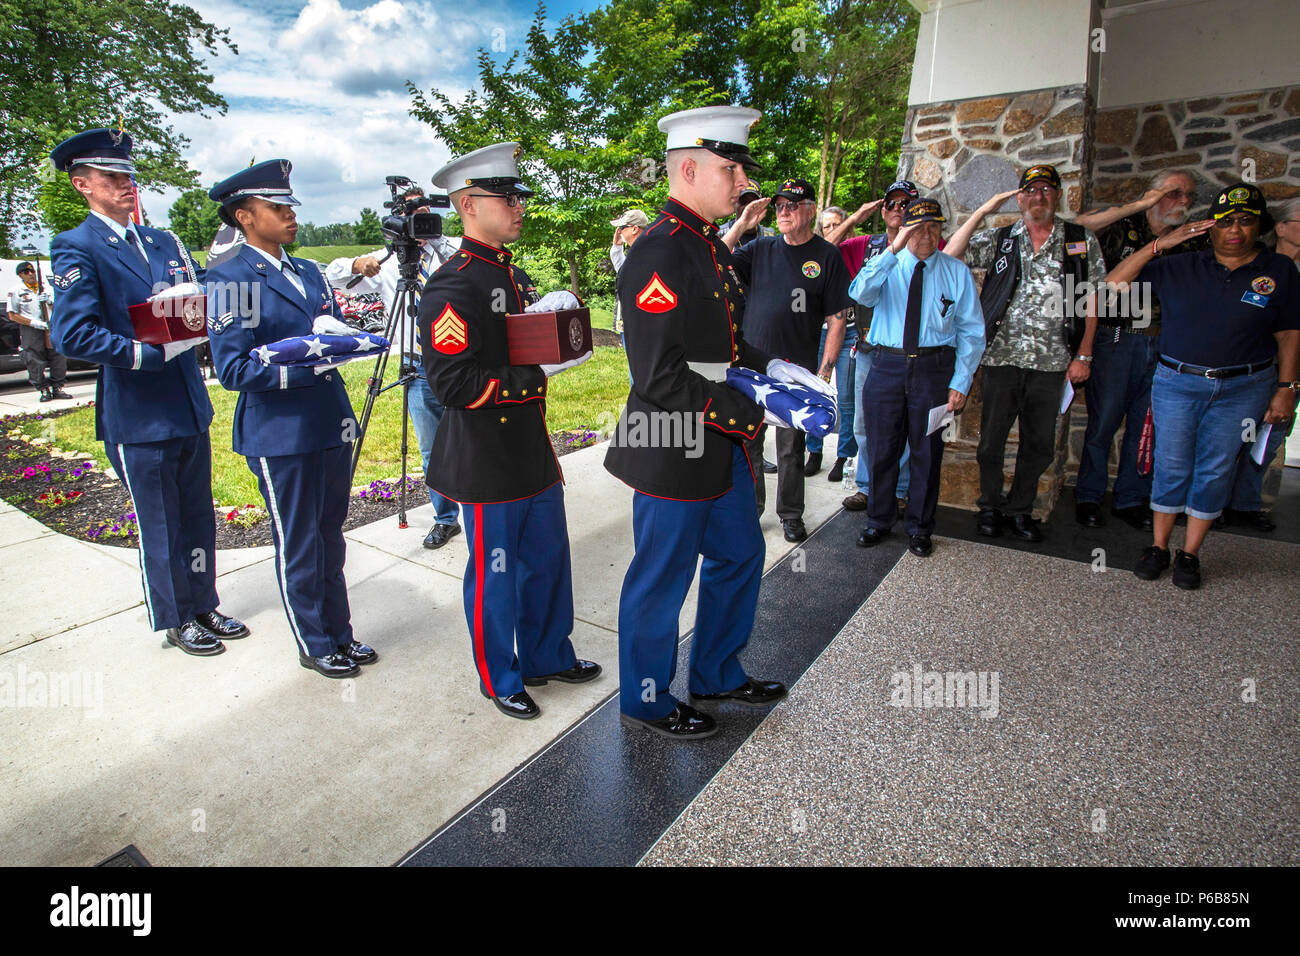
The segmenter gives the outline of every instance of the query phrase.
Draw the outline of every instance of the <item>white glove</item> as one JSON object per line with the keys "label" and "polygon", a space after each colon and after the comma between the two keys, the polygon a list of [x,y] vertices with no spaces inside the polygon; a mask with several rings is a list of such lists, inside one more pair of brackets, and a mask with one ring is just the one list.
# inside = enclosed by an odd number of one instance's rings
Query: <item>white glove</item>
{"label": "white glove", "polygon": [[548,378],[564,370],[572,368],[584,363],[591,358],[593,354],[591,350],[589,350],[580,357],[558,365],[541,365],[540,367]]}
{"label": "white glove", "polygon": [[326,314],[318,317],[313,321],[312,330],[314,334],[356,335],[358,331],[330,315]]}
{"label": "white glove", "polygon": [[789,424],[783,421],[776,416],[770,410],[764,409],[764,424],[776,427],[786,428],[790,427]]}
{"label": "white glove", "polygon": [[30,326],[35,329],[40,330],[48,330],[49,327],[47,323],[42,320],[37,318],[30,319]]}
{"label": "white glove", "polygon": [[547,312],[583,308],[575,296],[567,290],[556,290],[543,296],[538,302],[526,308],[526,312]]}
{"label": "white glove", "polygon": [[329,363],[313,366],[313,373],[318,376],[326,373],[336,368],[335,363]]}
{"label": "white glove", "polygon": [[767,367],[767,375],[779,382],[804,386],[819,392],[828,397],[837,398],[835,391],[830,384],[814,373],[793,363],[778,359],[773,359]]}
{"label": "white glove", "polygon": [[162,345],[165,355],[165,361],[169,361],[197,346],[208,339],[205,337],[197,337],[197,338],[168,342]]}

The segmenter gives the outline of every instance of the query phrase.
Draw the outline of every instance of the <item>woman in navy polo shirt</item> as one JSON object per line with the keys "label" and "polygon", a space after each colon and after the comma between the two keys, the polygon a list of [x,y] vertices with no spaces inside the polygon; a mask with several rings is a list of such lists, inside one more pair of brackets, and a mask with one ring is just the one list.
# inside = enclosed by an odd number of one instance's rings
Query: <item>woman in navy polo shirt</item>
{"label": "woman in navy polo shirt", "polygon": [[[1143,552],[1134,573],[1143,580],[1156,580],[1171,563],[1168,543],[1178,512],[1188,516],[1185,546],[1173,560],[1173,582],[1182,589],[1197,589],[1201,580],[1198,552],[1206,534],[1227,503],[1239,454],[1246,454],[1255,429],[1288,421],[1294,416],[1300,365],[1300,283],[1294,263],[1262,246],[1258,236],[1274,227],[1261,191],[1241,182],[1222,191],[1211,208],[1211,219],[1185,224],[1125,259],[1107,278],[1114,284],[1148,281],[1163,307],[1160,356],[1151,391],[1155,438],[1151,507],[1154,513],[1154,544]],[[1173,246],[1208,231],[1213,249],[1161,259],[1155,258]]]}

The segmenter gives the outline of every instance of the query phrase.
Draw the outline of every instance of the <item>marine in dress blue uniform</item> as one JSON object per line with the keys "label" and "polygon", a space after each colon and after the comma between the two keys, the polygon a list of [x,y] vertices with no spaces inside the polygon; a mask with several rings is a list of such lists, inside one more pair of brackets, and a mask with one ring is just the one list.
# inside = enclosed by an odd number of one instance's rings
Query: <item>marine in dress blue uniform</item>
{"label": "marine in dress blue uniform", "polygon": [[53,149],[51,160],[86,197],[92,211],[79,227],[56,235],[52,244],[52,282],[59,291],[53,307],[51,338],[56,351],[66,356],[100,364],[95,403],[96,436],[131,495],[139,529],[139,550],[145,602],[151,626],[185,652],[206,657],[224,652],[223,640],[249,634],[243,623],[219,613],[215,579],[215,520],[211,492],[211,458],[208,428],[214,413],[192,349],[202,338],[185,343],[147,344],[137,340],[127,307],[144,302],[163,287],[203,278],[175,234],[132,223],[131,136],[101,128],[77,134]]}
{"label": "marine in dress blue uniform", "polygon": [[464,606],[481,693],[506,715],[529,720],[541,711],[524,687],[590,681],[602,672],[598,664],[578,659],[569,637],[574,620],[570,555],[560,469],[551,446],[544,414],[548,375],[563,369],[510,364],[505,315],[521,313],[538,298],[532,279],[513,263],[504,243],[519,238],[526,198],[532,194],[520,180],[516,161],[521,148],[514,142],[491,145],[453,160],[434,175],[433,186],[447,191],[465,226],[460,250],[431,276],[420,298],[418,320],[424,370],[434,395],[447,408],[430,452],[426,481],[433,490],[461,504],[469,553],[463,589]]}
{"label": "marine in dress blue uniform", "polygon": [[[341,320],[333,295],[313,262],[288,256],[281,246],[296,235],[288,161],[273,160],[250,167],[214,186],[209,197],[220,203],[222,220],[244,232],[246,241],[236,254],[208,272],[209,333],[215,367],[222,386],[239,393],[233,424],[233,450],[246,458],[268,508],[276,554],[276,576],[301,665],[331,678],[349,677],[379,658],[374,649],[354,640],[344,574],[345,542],[342,530],[349,506],[351,445],[357,424],[340,374],[323,366],[276,366],[253,356],[254,350],[286,338],[311,335],[324,322]],[[242,314],[245,303],[257,303],[249,315]],[[257,288],[256,296],[231,292]]]}
{"label": "marine in dress blue uniform", "polygon": [[[693,700],[732,700],[759,706],[775,703],[787,692],[780,682],[749,679],[739,661],[753,625],[766,551],[753,498],[755,475],[762,462],[749,459],[746,444],[765,420],[760,406],[724,384],[726,370],[732,363],[771,374],[775,365],[817,380],[812,373],[773,359],[745,341],[742,332],[743,290],[713,221],[729,214],[746,182],[744,170],[755,165],[748,151],[748,130],[760,115],[756,110],[722,106],[683,111],[661,118],[659,128],[668,134],[669,197],[657,218],[633,246],[616,282],[633,385],[605,461],[606,469],[634,489],[633,528],[636,551],[623,583],[619,609],[620,705],[623,723],[676,739],[703,739],[718,730],[714,718],[677,699],[668,689],[675,675],[680,610],[703,554],[689,686]],[[671,433],[675,420],[680,435],[695,434],[698,441],[674,443],[642,439]]]}

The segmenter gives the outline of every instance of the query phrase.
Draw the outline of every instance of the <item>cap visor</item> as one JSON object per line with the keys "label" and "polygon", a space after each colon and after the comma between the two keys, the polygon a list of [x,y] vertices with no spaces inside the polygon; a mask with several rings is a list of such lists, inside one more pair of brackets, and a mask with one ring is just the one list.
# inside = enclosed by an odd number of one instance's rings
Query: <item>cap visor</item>
{"label": "cap visor", "polygon": [[107,172],[114,173],[125,173],[133,175],[136,173],[136,169],[132,162],[112,163],[79,163],[75,161],[68,165],[71,168],[81,165]]}
{"label": "cap visor", "polygon": [[272,204],[294,206],[301,205],[300,201],[291,195],[287,196],[276,195],[278,196],[256,196]]}

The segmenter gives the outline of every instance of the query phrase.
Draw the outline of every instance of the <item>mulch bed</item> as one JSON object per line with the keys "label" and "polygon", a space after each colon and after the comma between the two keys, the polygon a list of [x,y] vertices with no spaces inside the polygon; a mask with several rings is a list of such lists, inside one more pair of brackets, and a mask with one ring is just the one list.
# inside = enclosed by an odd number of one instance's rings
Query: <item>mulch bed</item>
{"label": "mulch bed", "polygon": [[[59,533],[110,546],[135,548],[138,537],[131,500],[122,482],[103,473],[88,455],[56,455],[41,435],[46,422],[78,409],[71,408],[48,413],[41,412],[0,418],[0,497]],[[378,481],[352,494],[345,531],[398,514],[400,485],[395,476],[392,481]],[[240,515],[215,508],[218,549],[251,547],[272,544],[269,520],[263,517],[246,525],[231,519]],[[598,441],[595,432],[556,432],[550,437],[557,456],[562,456]],[[422,478],[407,477],[407,512],[429,502]],[[250,503],[263,510],[262,501]]]}

